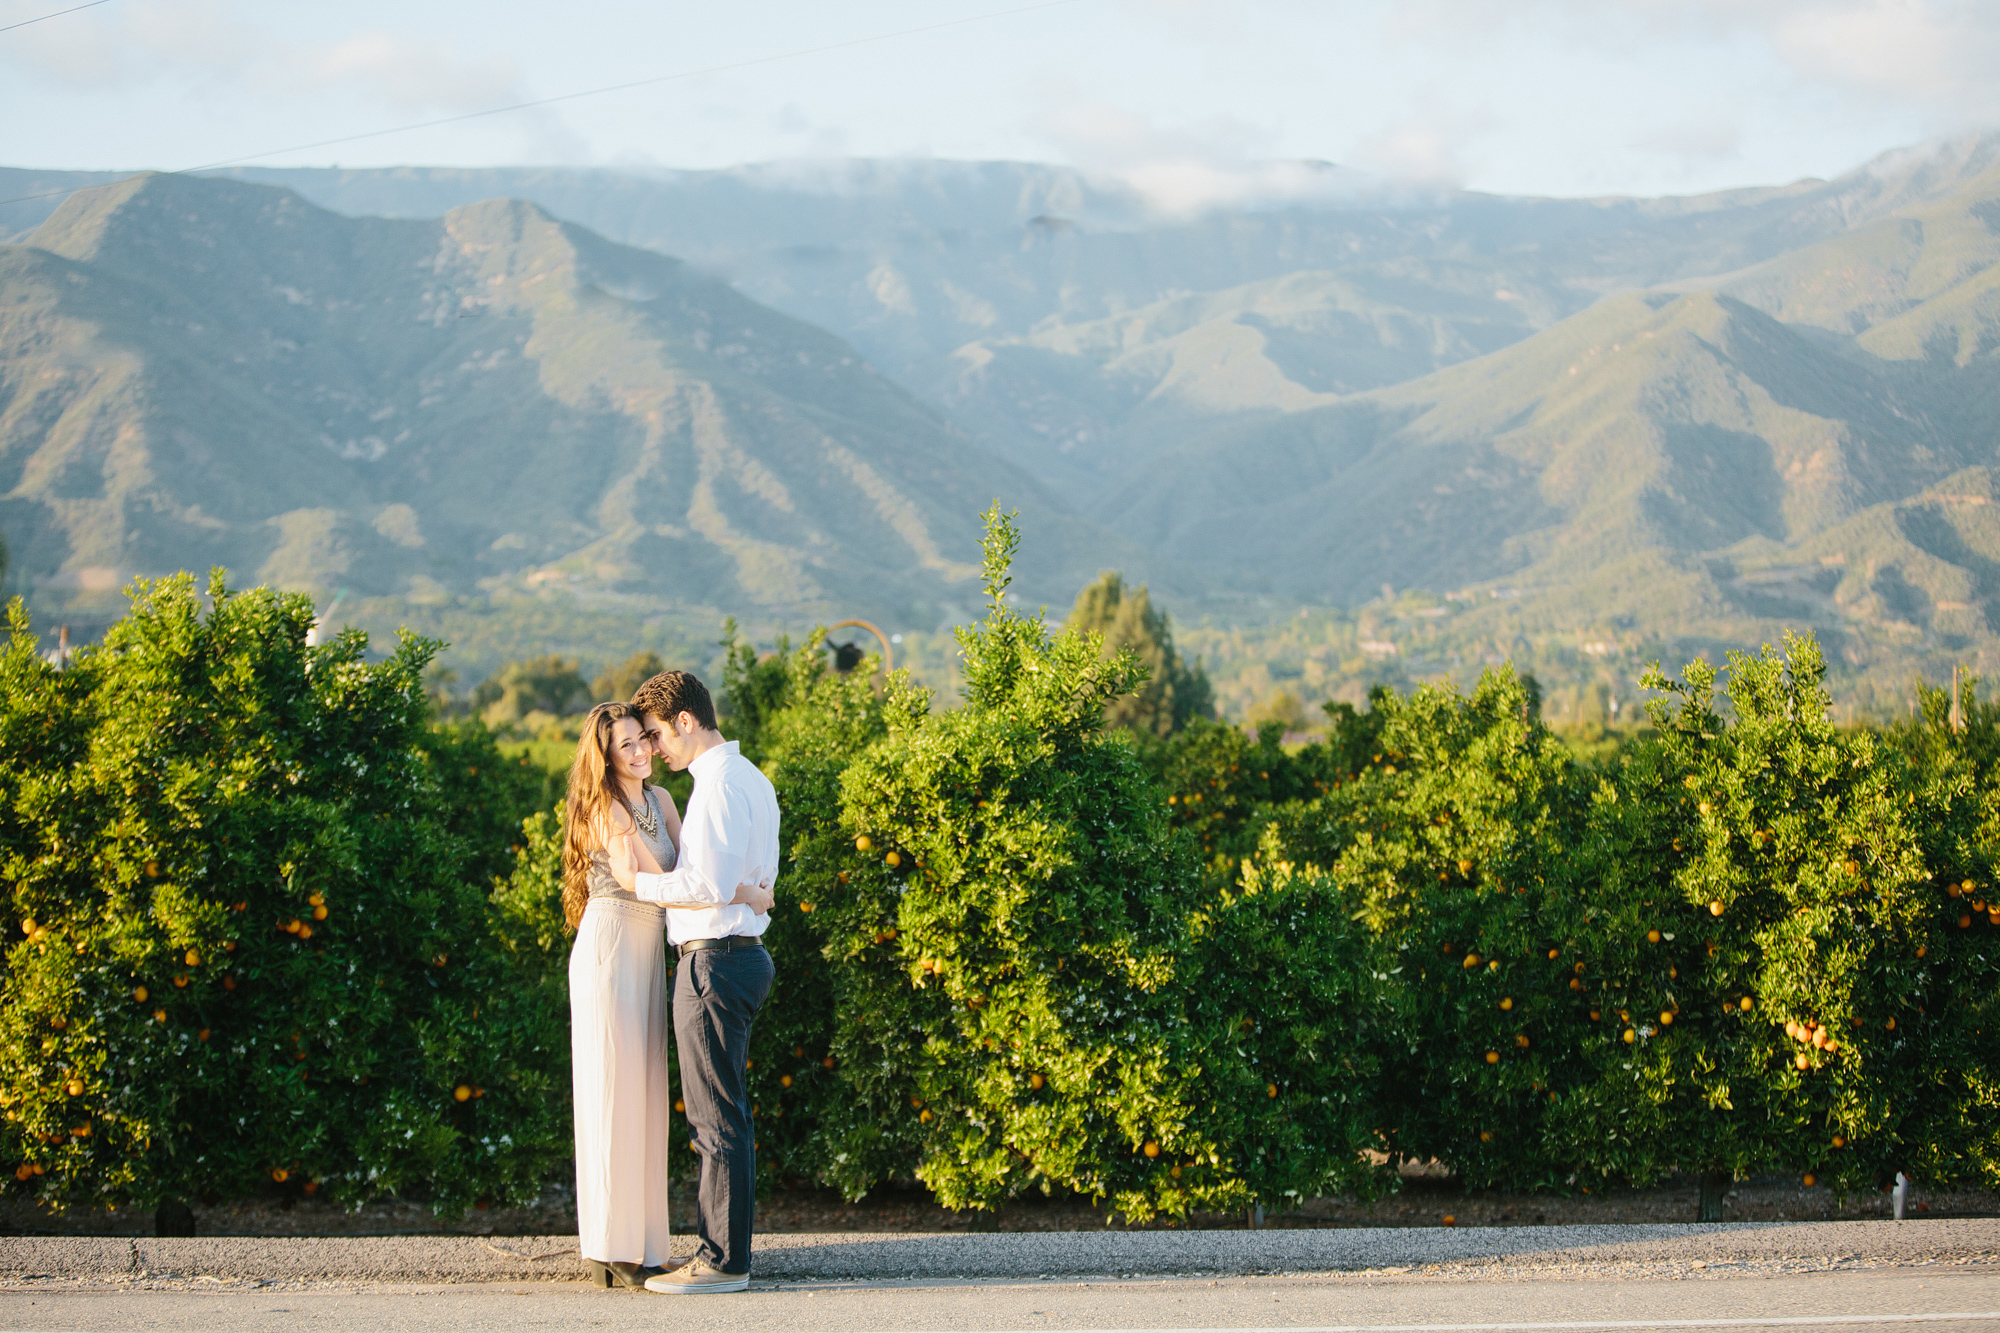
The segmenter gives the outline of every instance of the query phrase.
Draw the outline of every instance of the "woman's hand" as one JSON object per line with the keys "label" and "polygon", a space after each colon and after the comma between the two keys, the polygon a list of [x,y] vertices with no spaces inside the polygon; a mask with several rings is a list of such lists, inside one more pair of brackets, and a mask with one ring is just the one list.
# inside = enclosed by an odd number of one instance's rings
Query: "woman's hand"
{"label": "woman's hand", "polygon": [[768,915],[775,903],[771,882],[767,880],[755,884],[747,883],[739,885],[731,903],[749,906],[758,915]]}

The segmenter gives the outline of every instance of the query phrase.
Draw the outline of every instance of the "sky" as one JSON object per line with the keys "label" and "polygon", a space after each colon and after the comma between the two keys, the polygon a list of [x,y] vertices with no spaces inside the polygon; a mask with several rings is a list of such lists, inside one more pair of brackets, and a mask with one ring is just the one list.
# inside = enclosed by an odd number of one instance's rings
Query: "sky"
{"label": "sky", "polygon": [[[703,168],[795,158],[926,156],[1059,162],[1123,178],[1166,207],[1191,207],[1285,189],[1285,161],[1329,161],[1399,180],[1525,195],[1677,194],[1838,174],[1894,147],[2000,126],[2000,0],[1057,0],[848,0],[838,5],[781,0],[526,3],[504,0],[279,5],[238,0],[112,0],[30,23],[77,0],[0,0],[0,51],[0,165],[86,169],[176,169],[245,161],[263,165],[578,165]],[[405,132],[375,132],[643,79],[643,86]]]}

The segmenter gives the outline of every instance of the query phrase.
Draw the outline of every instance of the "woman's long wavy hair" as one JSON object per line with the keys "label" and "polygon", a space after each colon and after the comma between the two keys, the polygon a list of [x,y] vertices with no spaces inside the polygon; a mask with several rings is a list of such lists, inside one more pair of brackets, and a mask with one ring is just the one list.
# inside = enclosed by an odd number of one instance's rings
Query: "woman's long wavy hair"
{"label": "woman's long wavy hair", "polygon": [[630,717],[644,725],[643,712],[630,703],[609,702],[597,704],[586,718],[569,774],[564,819],[563,883],[562,897],[565,922],[573,932],[579,925],[587,905],[591,852],[599,850],[598,831],[609,827],[611,805],[626,805],[615,774],[611,751],[617,721]]}

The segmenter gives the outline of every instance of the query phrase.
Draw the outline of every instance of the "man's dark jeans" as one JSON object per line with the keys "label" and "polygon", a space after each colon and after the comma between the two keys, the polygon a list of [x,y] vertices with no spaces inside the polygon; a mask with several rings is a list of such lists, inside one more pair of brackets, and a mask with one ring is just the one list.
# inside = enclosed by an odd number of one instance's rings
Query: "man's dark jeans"
{"label": "man's dark jeans", "polygon": [[697,1205],[698,1257],[725,1274],[749,1273],[756,1182],[753,1126],[746,1071],[752,1022],[770,992],[775,967],[767,950],[755,949],[703,949],[678,959],[673,1005],[682,1098],[701,1162]]}

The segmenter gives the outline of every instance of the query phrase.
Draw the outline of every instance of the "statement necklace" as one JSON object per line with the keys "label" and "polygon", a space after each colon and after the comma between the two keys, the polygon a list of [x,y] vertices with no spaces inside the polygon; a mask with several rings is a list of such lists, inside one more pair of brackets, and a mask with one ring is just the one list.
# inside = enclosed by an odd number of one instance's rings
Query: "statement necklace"
{"label": "statement necklace", "polygon": [[647,796],[643,801],[643,811],[633,808],[627,801],[627,807],[640,831],[651,841],[657,841],[660,827],[658,813]]}

